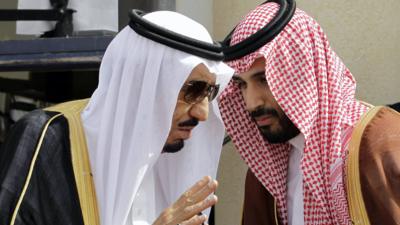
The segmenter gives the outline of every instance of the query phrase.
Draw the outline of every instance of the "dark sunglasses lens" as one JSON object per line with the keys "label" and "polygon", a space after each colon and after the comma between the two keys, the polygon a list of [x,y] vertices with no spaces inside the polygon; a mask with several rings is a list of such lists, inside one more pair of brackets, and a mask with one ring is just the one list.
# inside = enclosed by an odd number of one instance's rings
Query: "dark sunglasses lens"
{"label": "dark sunglasses lens", "polygon": [[210,101],[214,100],[218,93],[219,89],[219,85],[218,84],[216,85],[211,87],[211,90],[209,96],[209,101]]}
{"label": "dark sunglasses lens", "polygon": [[208,83],[201,81],[195,81],[190,83],[189,84],[185,93],[185,101],[189,103],[194,103],[200,101],[205,97],[207,96]]}

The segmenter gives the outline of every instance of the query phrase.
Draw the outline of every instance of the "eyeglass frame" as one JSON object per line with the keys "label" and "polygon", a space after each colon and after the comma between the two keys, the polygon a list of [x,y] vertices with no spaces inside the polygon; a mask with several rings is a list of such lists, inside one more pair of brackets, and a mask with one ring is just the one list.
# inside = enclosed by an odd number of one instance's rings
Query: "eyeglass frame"
{"label": "eyeglass frame", "polygon": [[[210,102],[216,98],[218,94],[220,86],[220,84],[215,84],[215,85],[207,83],[206,81],[197,80],[193,80],[188,82],[183,85],[180,91],[183,93],[183,100],[178,100],[178,102],[183,102],[187,104],[191,104],[191,105],[200,103],[201,102],[207,97],[209,102]],[[205,83],[206,85],[205,89],[207,94],[202,93],[202,94],[198,96],[195,100],[190,100],[187,92],[191,85],[192,86],[196,83]]]}

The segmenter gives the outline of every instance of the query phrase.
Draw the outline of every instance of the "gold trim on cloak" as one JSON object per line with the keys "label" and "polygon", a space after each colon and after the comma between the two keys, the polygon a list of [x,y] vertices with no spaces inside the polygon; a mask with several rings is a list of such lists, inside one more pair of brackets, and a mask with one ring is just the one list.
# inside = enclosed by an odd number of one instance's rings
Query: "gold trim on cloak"
{"label": "gold trim on cloak", "polygon": [[349,153],[348,157],[346,170],[347,174],[347,178],[346,182],[350,216],[352,221],[354,225],[370,225],[370,223],[365,205],[362,194],[360,177],[359,158],[360,147],[362,136],[366,127],[379,110],[383,107],[381,106],[377,107],[374,107],[370,109],[362,116],[360,120],[356,125],[353,131],[351,139],[349,145]]}
{"label": "gold trim on cloak", "polygon": [[46,108],[47,111],[54,111],[62,113],[68,121],[69,127],[71,154],[73,168],[83,218],[85,225],[100,225],[96,194],[92,176],[85,134],[82,126],[81,115],[80,117],[82,111],[88,103],[88,99],[84,100],[80,100],[63,103],[52,107]]}

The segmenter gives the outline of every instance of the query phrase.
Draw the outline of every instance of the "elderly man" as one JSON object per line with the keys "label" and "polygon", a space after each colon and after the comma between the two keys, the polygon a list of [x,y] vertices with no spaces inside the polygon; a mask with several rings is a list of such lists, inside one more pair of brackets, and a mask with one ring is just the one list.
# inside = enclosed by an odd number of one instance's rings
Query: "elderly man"
{"label": "elderly man", "polygon": [[[279,35],[270,42],[253,52],[229,63],[236,71],[234,78],[221,96],[220,107],[227,130],[240,154],[250,168],[247,177],[243,221],[244,225],[289,224],[325,225],[332,224],[400,224],[400,185],[399,181],[400,161],[400,114],[386,107],[374,107],[362,103],[354,98],[356,84],[353,76],[329,45],[327,38],[318,23],[301,10],[296,9],[294,16]],[[253,10],[236,27],[231,40],[231,46],[240,43],[269,23],[280,7],[275,3],[266,3]]]}
{"label": "elderly man", "polygon": [[[161,44],[138,34],[130,27],[125,27],[115,38],[108,47],[101,64],[98,88],[90,99],[70,102],[33,112],[18,122],[10,133],[0,153],[0,224],[20,225],[25,224],[106,225],[151,224],[160,225],[181,224],[192,225],[206,223],[209,209],[218,200],[213,194],[217,186],[215,178],[224,132],[224,128],[215,99],[219,88],[224,88],[234,71],[220,62],[199,57]],[[212,43],[211,37],[203,26],[184,16],[173,12],[163,11],[144,15],[145,20],[176,33],[207,43]]]}

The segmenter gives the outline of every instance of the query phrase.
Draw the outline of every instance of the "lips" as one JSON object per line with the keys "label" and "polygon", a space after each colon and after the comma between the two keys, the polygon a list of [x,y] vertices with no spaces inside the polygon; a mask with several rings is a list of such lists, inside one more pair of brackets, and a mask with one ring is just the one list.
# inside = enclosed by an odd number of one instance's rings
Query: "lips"
{"label": "lips", "polygon": [[268,126],[272,124],[274,119],[274,116],[266,115],[262,116],[259,117],[255,118],[254,117],[256,124],[257,122],[257,125],[261,127],[264,126]]}
{"label": "lips", "polygon": [[189,139],[192,135],[192,129],[195,127],[180,127],[179,129],[178,127],[177,134],[179,137],[180,138],[184,140]]}

